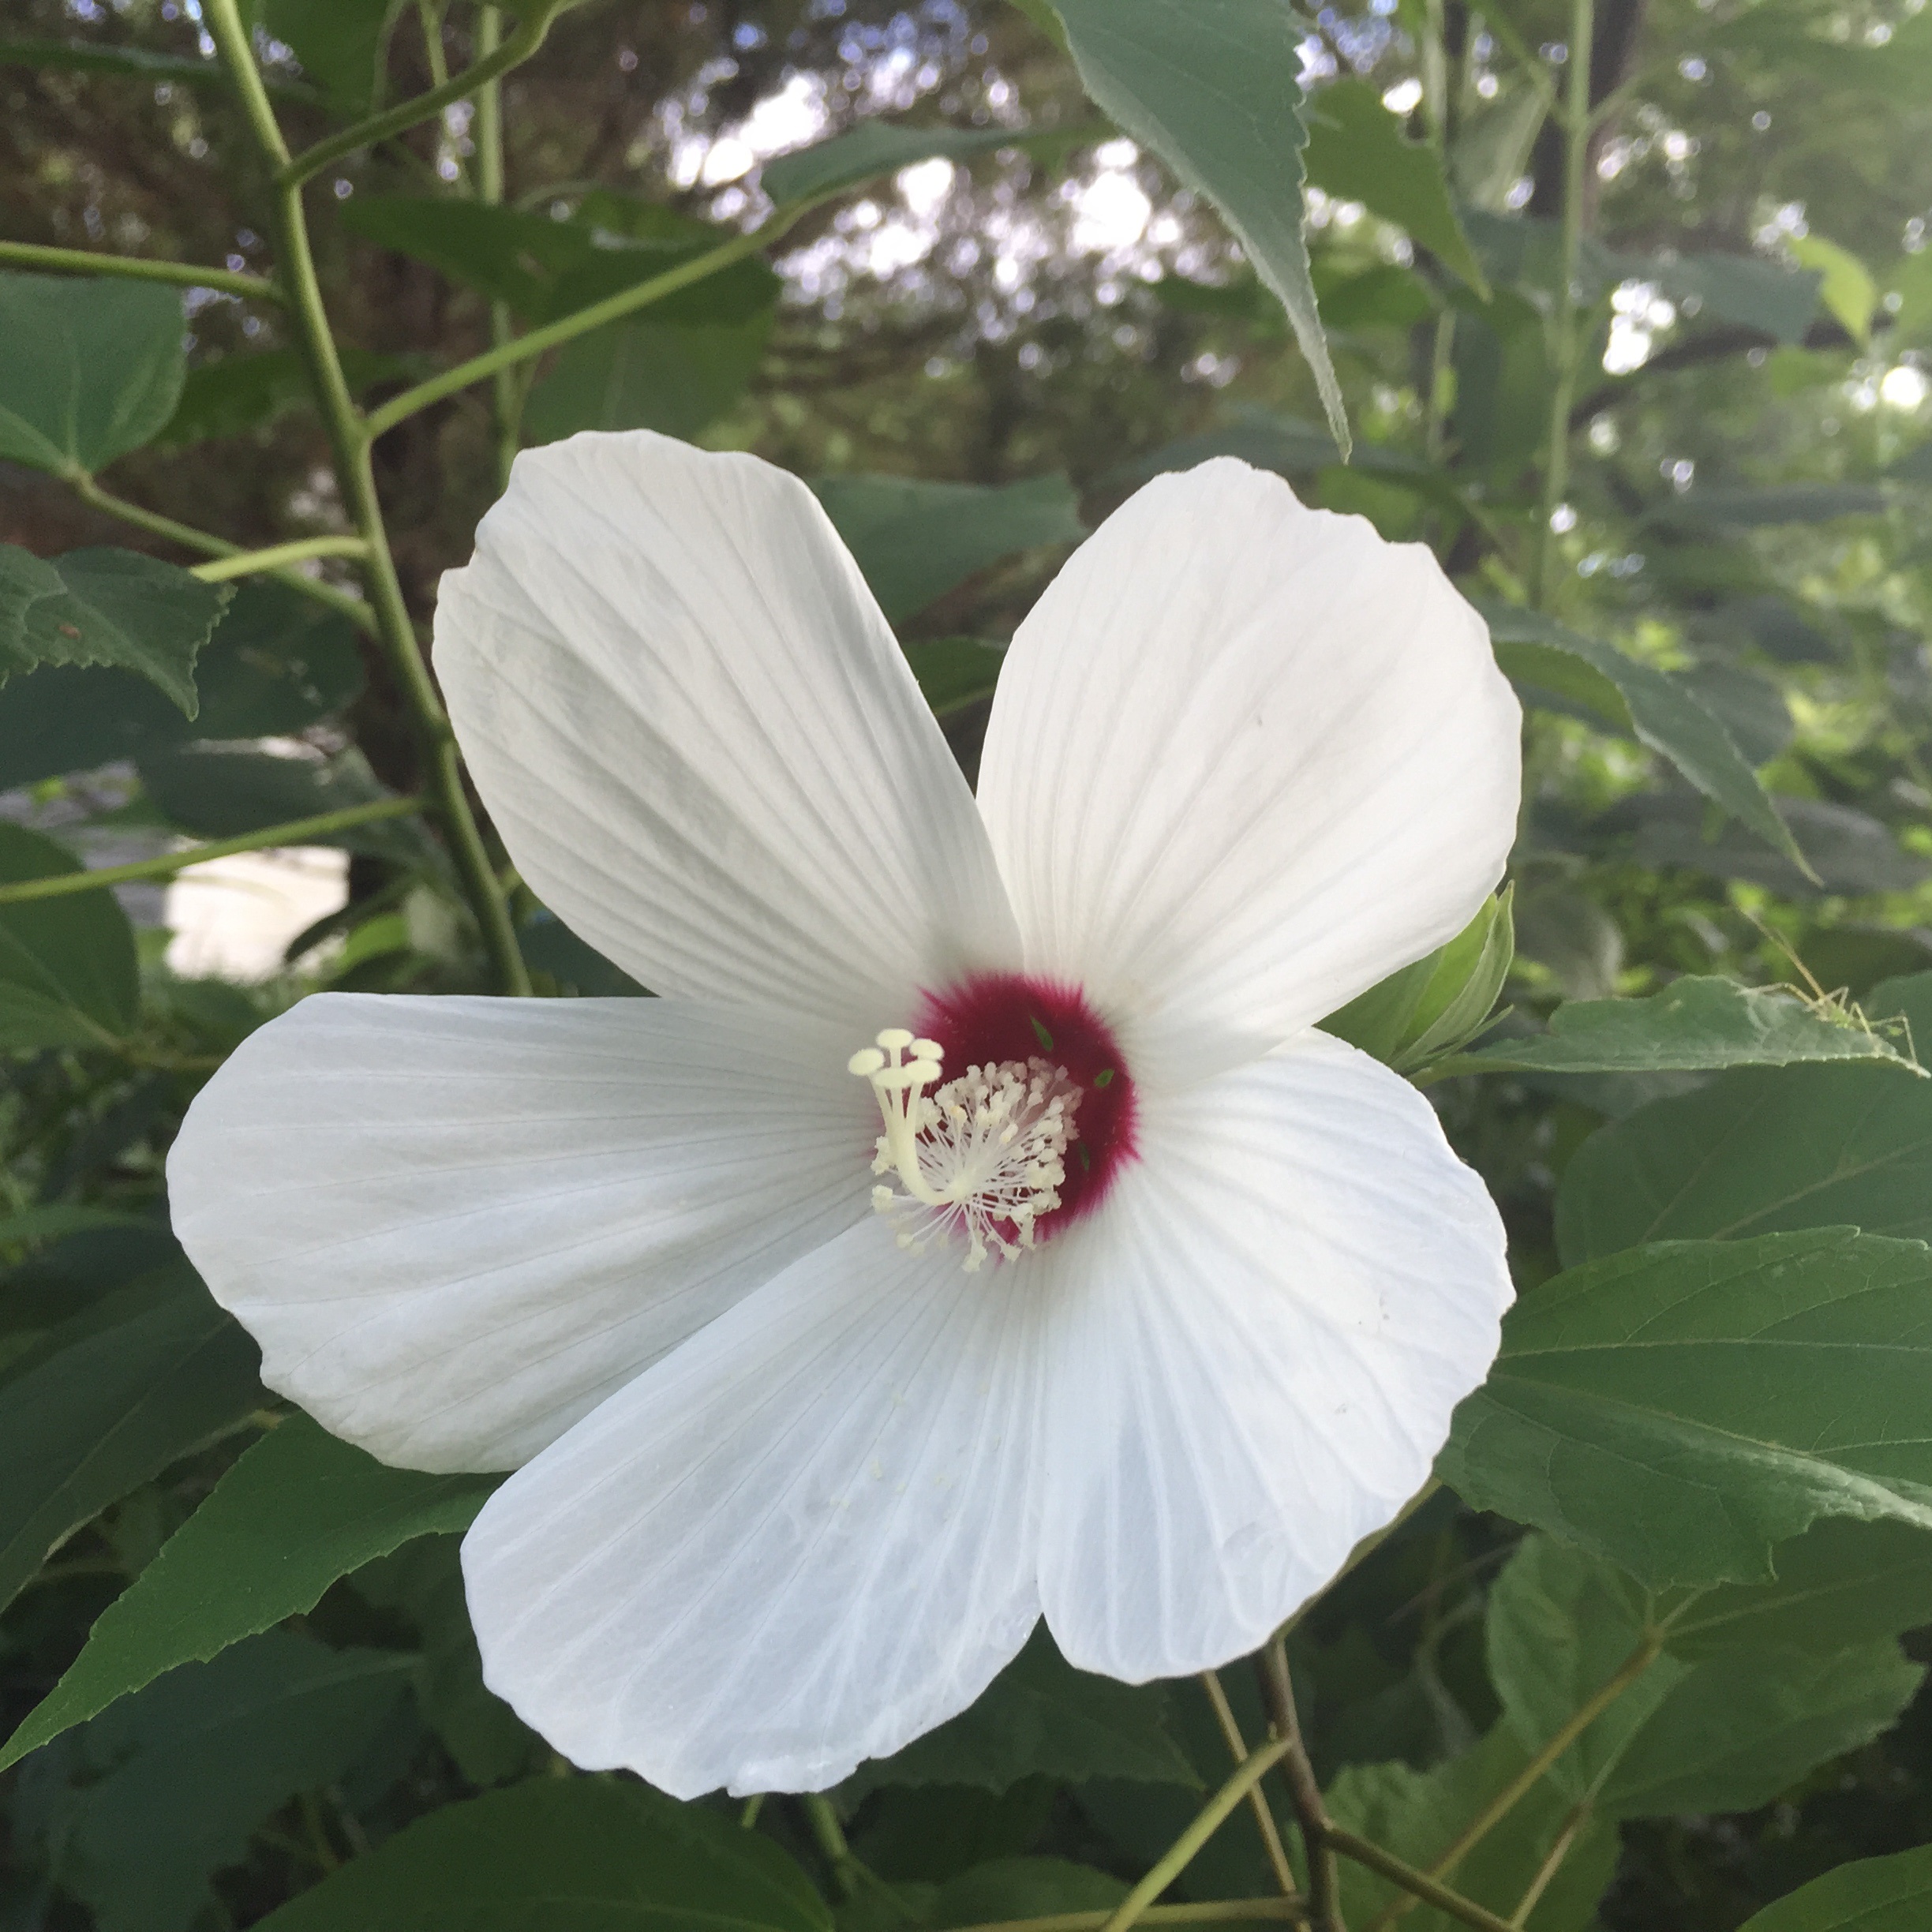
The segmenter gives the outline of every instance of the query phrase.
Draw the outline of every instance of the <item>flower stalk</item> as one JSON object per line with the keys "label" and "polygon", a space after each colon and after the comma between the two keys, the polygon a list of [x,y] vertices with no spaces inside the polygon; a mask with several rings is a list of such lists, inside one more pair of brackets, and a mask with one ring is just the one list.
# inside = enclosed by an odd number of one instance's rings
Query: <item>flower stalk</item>
{"label": "flower stalk", "polygon": [[[1249,1801],[1264,1850],[1281,1891],[1286,1896],[1296,1896],[1300,1890],[1272,1812],[1259,1783],[1249,1792]],[[1250,1751],[1217,1673],[1211,1669],[1201,1673],[1201,1680],[1219,1728],[1237,1765],[1245,1761]]]}
{"label": "flower stalk", "polygon": [[312,843],[358,827],[407,816],[422,811],[425,801],[417,797],[396,797],[381,799],[183,848],[151,859],[117,866],[0,883],[0,906],[68,896],[129,882],[167,878],[208,860],[246,852]]}
{"label": "flower stalk", "polygon": [[328,434],[343,500],[366,550],[362,562],[375,623],[416,728],[436,811],[501,992],[526,994],[530,988],[507,905],[466,796],[457,746],[402,597],[376,489],[369,444],[346,384],[326,313],[307,233],[301,183],[312,170],[291,164],[234,0],[207,0],[206,23],[231,74],[257,144],[275,173],[272,219],[279,275],[297,323],[304,357]]}
{"label": "flower stalk", "polygon": [[246,299],[283,301],[282,292],[271,280],[253,275],[193,264],[13,242],[0,242],[0,265],[156,282],[179,286],[208,288]]}

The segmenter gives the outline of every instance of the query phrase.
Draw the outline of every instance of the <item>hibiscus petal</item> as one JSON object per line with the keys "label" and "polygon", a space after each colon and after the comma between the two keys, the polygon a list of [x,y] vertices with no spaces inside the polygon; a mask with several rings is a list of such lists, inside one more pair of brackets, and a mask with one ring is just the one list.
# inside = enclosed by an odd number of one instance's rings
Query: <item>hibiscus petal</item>
{"label": "hibiscus petal", "polygon": [[1034,1582],[1040,1310],[1024,1268],[964,1274],[957,1246],[912,1257],[874,1219],[792,1267],[616,1395],[496,1492],[470,1530],[462,1554],[487,1683],[560,1750],[586,1769],[629,1768],[672,1794],[824,1788],[967,1706],[1020,1647],[1039,1615]]}
{"label": "hibiscus petal", "polygon": [[434,656],[460,742],[492,816],[525,878],[579,934],[661,994],[779,1005],[859,1025],[855,1046],[906,1012],[915,990],[1015,958],[1017,936],[972,796],[871,595],[814,496],[798,480],[747,455],[712,455],[640,431],[577,437],[519,456],[507,492],[482,521],[473,563],[443,578]]}
{"label": "hibiscus petal", "polygon": [[1459,931],[1499,878],[1514,834],[1519,788],[1518,705],[1494,661],[1485,627],[1422,546],[1386,544],[1365,520],[1305,509],[1280,479],[1226,458],[1150,483],[1078,550],[1021,626],[1003,667],[982,761],[979,797],[1024,938],[1028,971],[1078,985],[1123,1028],[1122,1045],[1143,1081],[1198,1077],[1264,1052]]}
{"label": "hibiscus petal", "polygon": [[1148,1104],[1141,1117],[1141,1155],[1097,1214],[1043,1249],[1040,1296],[1054,1311],[1046,1405],[1041,1592],[1050,1627],[1070,1662],[1132,1681],[1193,1672],[1251,1651],[1334,1574],[1359,1538],[1387,1523],[1426,1480],[1456,1403],[1485,1378],[1510,1295],[1500,1221],[1480,1180],[1450,1151],[1430,1107],[1408,1084],[1353,1048],[1311,1033],[1274,1057]]}
{"label": "hibiscus petal", "polygon": [[193,1103],[170,1157],[168,1177],[174,1229],[212,1291],[263,1346],[264,1380],[337,1432],[392,1463],[433,1470],[512,1467],[537,1452],[651,1362],[745,1294],[868,1213],[869,1151],[878,1121],[869,1095],[844,1073],[845,1035],[818,1021],[649,1000],[515,1001],[323,994],[309,999],[247,1039]]}

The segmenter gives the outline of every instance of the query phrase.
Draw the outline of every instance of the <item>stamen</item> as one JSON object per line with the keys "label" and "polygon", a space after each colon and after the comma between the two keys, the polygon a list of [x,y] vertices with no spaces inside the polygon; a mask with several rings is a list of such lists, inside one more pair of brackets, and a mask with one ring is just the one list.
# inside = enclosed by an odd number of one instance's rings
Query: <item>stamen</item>
{"label": "stamen", "polygon": [[975,1272],[991,1252],[1007,1260],[1033,1245],[1035,1222],[1061,1204],[1059,1189],[1080,1091],[1060,1068],[1040,1058],[970,1067],[963,1076],[940,1085],[944,1055],[940,1043],[894,1027],[879,1032],[876,1046],[853,1054],[848,1069],[872,1084],[886,1129],[876,1142],[875,1174],[896,1174],[904,1193],[884,1183],[873,1189],[874,1208],[896,1226],[899,1245],[920,1254],[934,1241],[964,1234],[968,1245],[964,1267]]}

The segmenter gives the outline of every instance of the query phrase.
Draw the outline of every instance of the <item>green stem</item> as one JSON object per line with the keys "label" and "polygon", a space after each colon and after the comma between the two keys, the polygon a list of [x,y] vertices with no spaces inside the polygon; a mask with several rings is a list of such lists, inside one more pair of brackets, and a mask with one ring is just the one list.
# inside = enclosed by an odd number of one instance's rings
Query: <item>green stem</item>
{"label": "green stem", "polygon": [[[1426,1875],[1432,1881],[1447,1877],[1463,1859],[1541,1780],[1583,1733],[1646,1672],[1662,1649],[1666,1633],[1661,1627],[1647,1631],[1614,1675],[1566,1720],[1548,1742],[1432,1863]],[[1384,1932],[1413,1907],[1412,1898],[1394,1902],[1372,1922],[1368,1932]]]}
{"label": "green stem", "polygon": [[[94,508],[152,534],[224,562],[249,555],[241,546],[148,510],[102,489],[90,474],[76,470],[65,478],[81,499]],[[377,635],[372,612],[361,599],[290,567],[271,567],[268,574],[346,616],[371,638]]]}
{"label": "green stem", "polygon": [[189,573],[204,582],[222,582],[246,575],[270,572],[306,560],[319,558],[364,558],[368,547],[361,537],[330,535],[298,540],[255,551],[242,552],[193,567]]}
{"label": "green stem", "polygon": [[834,1883],[842,1896],[849,1898],[856,1889],[857,1863],[830,1801],[819,1793],[802,1794],[799,1802],[814,1838],[831,1869]]}
{"label": "green stem", "polygon": [[[290,159],[285,150],[278,159],[277,185],[285,189],[297,188],[330,163],[416,125],[477,92],[483,85],[526,60],[540,48],[556,9],[554,6],[536,6],[513,33],[446,83],[354,124]],[[258,81],[255,91],[267,102]]]}
{"label": "green stem", "polygon": [[218,268],[24,243],[0,242],[0,264],[158,282],[182,286],[210,288],[246,298],[281,301],[282,295],[273,283],[264,278]]}
{"label": "green stem", "polygon": [[[501,205],[505,196],[504,147],[500,79],[491,79],[477,91],[473,133],[476,154],[476,182],[478,200],[489,205]],[[510,470],[519,445],[522,390],[516,372],[507,365],[492,372],[492,421],[499,492],[507,488]],[[479,58],[495,54],[502,40],[502,17],[499,7],[485,5],[477,17],[477,45]],[[499,298],[489,305],[489,328],[492,350],[502,350],[513,339],[508,305]]]}
{"label": "green stem", "polygon": [[1309,1870],[1310,1922],[1314,1932],[1346,1932],[1340,1914],[1339,1878],[1331,1838],[1332,1827],[1302,1738],[1283,1636],[1279,1632],[1258,1657],[1263,1698],[1283,1752],[1283,1773],[1301,1829]]}
{"label": "green stem", "polygon": [[1593,1799],[1587,1797],[1579,1801],[1566,1817],[1549,1851],[1511,1915],[1510,1924],[1518,1929],[1526,1926],[1529,1917],[1567,1856],[1593,1810]]}
{"label": "green stem", "polygon": [[423,800],[411,796],[382,799],[200,844],[147,859],[120,865],[0,884],[0,905],[44,900],[140,881],[168,878],[210,859],[250,852],[303,844],[359,826],[409,815],[423,809]]}
{"label": "green stem", "polygon": [[345,505],[367,549],[363,566],[377,631],[417,729],[436,813],[501,992],[524,994],[530,990],[512,922],[467,799],[455,742],[410,617],[393,560],[375,483],[369,447],[346,384],[325,311],[307,232],[299,170],[292,169],[234,0],[205,0],[204,20],[231,72],[258,144],[271,165],[278,167],[273,219],[281,276],[290,300],[315,394],[328,432]]}
{"label": "green stem", "polygon": [[1263,1777],[1290,1750],[1290,1740],[1277,1737],[1252,1752],[1169,1849],[1104,1921],[1101,1932],[1124,1932],[1138,1921]]}
{"label": "green stem", "polygon": [[[1264,1850],[1283,1896],[1295,1896],[1299,1889],[1267,1796],[1258,1784],[1249,1792],[1249,1801]],[[1214,1714],[1233,1758],[1237,1765],[1247,1758],[1250,1750],[1217,1673],[1211,1669],[1201,1672],[1201,1680]]]}
{"label": "green stem", "polygon": [[[1306,1923],[1306,1908],[1303,1900],[1286,1897],[1264,1897],[1150,1906],[1140,1913],[1138,1923],[1144,1925],[1183,1925],[1252,1921]],[[1098,1932],[1106,1925],[1111,1915],[1105,1910],[1090,1910],[1001,1922],[988,1922],[958,1929],[958,1932]]]}
{"label": "green stem", "polygon": [[1402,1901],[1406,1908],[1418,1903],[1426,1903],[1481,1932],[1515,1932],[1508,1922],[1370,1842],[1342,1828],[1331,1826],[1328,1840],[1337,1852],[1402,1888],[1409,1896]]}
{"label": "green stem", "polygon": [[368,415],[363,428],[372,440],[431,404],[607,323],[622,317],[702,280],[733,263],[762,251],[790,228],[815,202],[807,201],[777,212],[755,231],[736,238],[682,265],[498,346],[402,393]]}
{"label": "green stem", "polygon": [[1566,104],[1562,119],[1564,142],[1564,170],[1559,285],[1551,338],[1555,354],[1556,378],[1550,406],[1541,512],[1533,550],[1529,589],[1532,606],[1545,608],[1551,586],[1551,567],[1556,533],[1551,526],[1567,489],[1570,422],[1581,351],[1577,328],[1578,289],[1586,169],[1591,136],[1589,94],[1594,0],[1572,0]]}

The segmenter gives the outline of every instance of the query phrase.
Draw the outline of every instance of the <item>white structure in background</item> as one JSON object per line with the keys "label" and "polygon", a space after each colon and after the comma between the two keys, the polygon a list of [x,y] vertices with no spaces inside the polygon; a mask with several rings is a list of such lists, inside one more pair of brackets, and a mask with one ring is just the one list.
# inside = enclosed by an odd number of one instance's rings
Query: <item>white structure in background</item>
{"label": "white structure in background", "polygon": [[215,977],[245,981],[264,979],[281,968],[287,945],[313,923],[346,903],[348,858],[343,851],[331,848],[304,847],[239,854],[208,861],[179,873],[167,890],[163,921],[172,935],[166,956],[169,968],[183,977]]}

